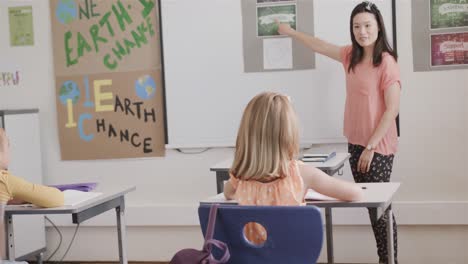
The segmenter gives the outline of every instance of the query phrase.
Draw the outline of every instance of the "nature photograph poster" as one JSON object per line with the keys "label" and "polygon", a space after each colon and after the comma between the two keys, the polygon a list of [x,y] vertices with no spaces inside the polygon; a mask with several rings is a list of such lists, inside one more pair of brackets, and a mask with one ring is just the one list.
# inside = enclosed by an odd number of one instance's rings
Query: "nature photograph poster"
{"label": "nature photograph poster", "polygon": [[51,0],[50,4],[54,63],[57,118],[61,156],[62,160],[79,160],[133,158],[165,156],[165,125],[161,39],[158,1],[152,0]]}
{"label": "nature photograph poster", "polygon": [[464,27],[468,27],[468,0],[430,0],[430,7],[431,29],[447,28]]}
{"label": "nature photograph poster", "polygon": [[294,29],[296,29],[296,4],[289,4],[287,5],[267,5],[257,6],[257,36],[260,37],[276,36],[280,34],[277,31],[278,27],[276,21],[283,23],[288,23]]}
{"label": "nature photograph poster", "polygon": [[468,32],[462,32],[460,33],[432,34],[431,37],[431,66],[459,65],[468,65]]}

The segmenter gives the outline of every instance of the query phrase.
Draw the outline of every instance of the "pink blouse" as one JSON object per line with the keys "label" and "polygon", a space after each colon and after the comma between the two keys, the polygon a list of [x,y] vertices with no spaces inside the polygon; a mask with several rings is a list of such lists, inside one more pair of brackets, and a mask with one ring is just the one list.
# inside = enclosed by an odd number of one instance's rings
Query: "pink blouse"
{"label": "pink blouse", "polygon": [[[400,86],[400,73],[398,64],[390,54],[386,53],[382,54],[382,62],[378,67],[374,67],[371,62],[365,63],[360,63],[355,66],[354,71],[348,72],[352,46],[346,46],[341,48],[340,53],[343,66],[345,70],[346,80],[346,99],[344,117],[344,134],[347,138],[349,143],[363,146],[367,146],[368,142],[378,125],[386,109],[384,96],[386,89],[397,82]],[[390,128],[377,145],[375,151],[384,155],[394,154],[397,150],[398,143],[396,122],[393,122]]]}

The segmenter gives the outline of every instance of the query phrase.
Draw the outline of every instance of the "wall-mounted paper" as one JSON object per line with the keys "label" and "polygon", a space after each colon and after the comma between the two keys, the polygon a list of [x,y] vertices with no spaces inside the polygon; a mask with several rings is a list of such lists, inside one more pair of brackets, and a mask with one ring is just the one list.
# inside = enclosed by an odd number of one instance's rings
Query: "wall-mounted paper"
{"label": "wall-mounted paper", "polygon": [[292,48],[292,42],[291,38],[275,38],[273,39],[264,39],[263,42],[264,69],[290,69],[293,67]]}
{"label": "wall-mounted paper", "polygon": [[430,0],[431,16],[431,29],[445,28],[464,27],[468,26],[468,4],[466,0]]}
{"label": "wall-mounted paper", "polygon": [[259,6],[257,8],[257,36],[262,37],[280,35],[277,31],[278,27],[277,28],[276,19],[282,23],[289,23],[292,28],[296,29],[296,4],[290,4],[288,5],[281,5]]}
{"label": "wall-mounted paper", "polygon": [[8,7],[9,12],[10,34],[10,46],[29,46],[34,45],[33,19],[32,14],[32,6],[21,6],[17,7]]}
{"label": "wall-mounted paper", "polygon": [[431,66],[458,65],[468,65],[468,32],[463,32],[461,33],[435,34],[431,35]]}

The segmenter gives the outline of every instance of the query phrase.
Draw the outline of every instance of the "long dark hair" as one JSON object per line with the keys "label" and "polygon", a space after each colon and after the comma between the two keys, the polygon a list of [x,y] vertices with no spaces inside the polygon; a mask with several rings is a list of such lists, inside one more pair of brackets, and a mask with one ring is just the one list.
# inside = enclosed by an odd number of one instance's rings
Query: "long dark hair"
{"label": "long dark hair", "polygon": [[353,31],[353,19],[357,14],[366,12],[373,14],[377,22],[379,30],[377,39],[376,40],[373,52],[373,64],[375,68],[380,65],[382,61],[382,53],[387,52],[397,60],[397,53],[391,47],[388,42],[384,22],[382,16],[379,10],[375,4],[367,1],[364,1],[356,6],[353,10],[350,17],[350,31],[352,43],[352,50],[351,54],[350,63],[348,67],[348,72],[354,71],[354,67],[363,60],[364,53],[364,49],[358,43],[355,38]]}

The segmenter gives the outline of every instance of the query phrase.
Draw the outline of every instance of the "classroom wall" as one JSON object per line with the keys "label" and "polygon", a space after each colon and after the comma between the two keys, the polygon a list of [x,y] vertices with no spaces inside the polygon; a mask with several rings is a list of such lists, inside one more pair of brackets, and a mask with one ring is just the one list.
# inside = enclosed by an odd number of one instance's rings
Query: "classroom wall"
{"label": "classroom wall", "polygon": [[[411,2],[406,0],[397,0],[397,37],[403,88],[401,103],[401,128],[400,149],[396,157],[392,180],[403,182],[394,205],[399,225],[400,263],[468,263],[468,161],[468,70],[460,70],[414,73],[412,66],[411,19]],[[24,67],[35,69],[28,71],[30,81],[17,90],[0,89],[0,108],[40,108],[43,173],[45,183],[54,184],[74,181],[99,181],[101,191],[117,186],[136,185],[137,190],[127,196],[128,252],[129,261],[160,261],[169,260],[176,250],[187,247],[201,248],[202,242],[196,213],[197,201],[215,193],[215,174],[209,171],[209,167],[232,155],[232,149],[226,148],[212,149],[199,154],[184,154],[168,149],[166,157],[141,159],[81,161],[60,161],[56,116],[48,1],[33,1],[36,45],[33,53],[27,48],[15,51],[24,55],[17,58]],[[352,211],[351,216],[344,217],[344,212],[336,211],[335,252],[337,262],[369,263],[377,261],[373,240],[365,211]],[[65,260],[114,261],[118,259],[115,220],[111,212],[85,223],[80,227],[75,241]],[[62,247],[54,258],[61,258],[76,228],[65,217],[53,217],[64,235]],[[55,249],[59,240],[55,230],[48,228],[47,235],[49,254]],[[316,146],[318,150],[347,150],[344,144]],[[13,1],[0,0],[0,16],[7,14],[2,6]],[[343,179],[351,179],[349,168],[345,167]],[[4,52],[0,49],[0,59]]]}

